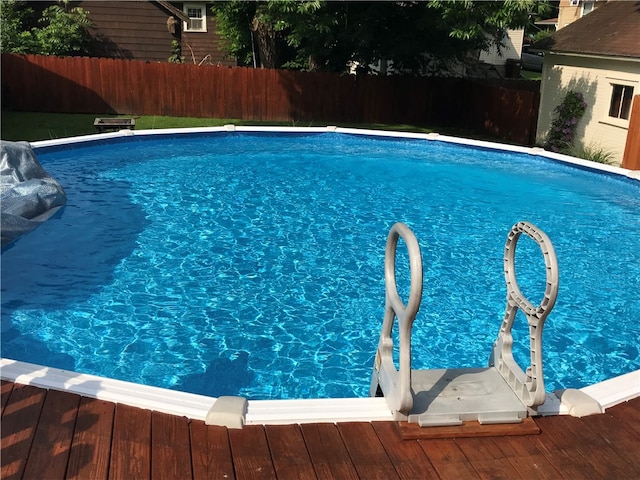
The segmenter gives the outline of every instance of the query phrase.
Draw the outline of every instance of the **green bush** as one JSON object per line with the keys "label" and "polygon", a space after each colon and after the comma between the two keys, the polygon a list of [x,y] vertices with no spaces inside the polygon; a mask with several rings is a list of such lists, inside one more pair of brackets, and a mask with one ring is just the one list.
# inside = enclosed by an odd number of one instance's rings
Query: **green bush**
{"label": "green bush", "polygon": [[170,63],[184,63],[185,56],[182,56],[181,46],[179,42],[175,40],[172,40],[171,45],[171,54],[167,61]]}
{"label": "green bush", "polygon": [[592,145],[583,145],[581,144],[571,148],[566,152],[575,157],[604,164],[611,164],[615,163],[614,154],[600,147]]}

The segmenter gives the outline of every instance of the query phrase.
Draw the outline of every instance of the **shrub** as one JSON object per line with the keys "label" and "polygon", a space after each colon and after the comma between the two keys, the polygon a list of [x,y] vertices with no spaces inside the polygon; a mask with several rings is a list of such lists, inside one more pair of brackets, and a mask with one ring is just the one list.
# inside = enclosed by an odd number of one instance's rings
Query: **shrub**
{"label": "shrub", "polygon": [[578,122],[585,112],[587,105],[583,97],[582,93],[569,90],[562,102],[554,109],[554,118],[544,147],[550,151],[567,153],[572,148],[575,131]]}
{"label": "shrub", "polygon": [[184,63],[184,57],[181,53],[181,47],[180,43],[176,40],[172,40],[171,45],[171,54],[167,61],[170,63]]}
{"label": "shrub", "polygon": [[612,164],[616,162],[613,153],[595,145],[591,145],[587,146],[582,144],[571,148],[567,153],[575,157],[604,164]]}

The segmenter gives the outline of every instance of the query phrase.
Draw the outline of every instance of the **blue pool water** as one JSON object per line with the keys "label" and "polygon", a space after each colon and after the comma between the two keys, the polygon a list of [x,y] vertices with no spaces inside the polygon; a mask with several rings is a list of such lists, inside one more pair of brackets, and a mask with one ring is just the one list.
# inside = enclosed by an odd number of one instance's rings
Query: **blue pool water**
{"label": "blue pool water", "polygon": [[[640,368],[640,186],[636,183],[553,163],[536,157],[413,139],[392,139],[330,133],[314,134],[219,133],[197,135],[137,137],[73,148],[37,149],[38,158],[68,193],[68,206],[38,229],[20,239],[2,254],[2,357],[152,385],[211,395],[242,395],[254,399],[366,396],[384,308],[384,253],[387,231],[396,220],[409,224],[421,243],[424,266],[424,299],[414,327],[414,368],[485,366],[502,318],[506,297],[502,266],[503,245],[511,225],[525,219],[545,230],[556,248],[560,271],[560,295],[544,329],[544,371],[547,388],[579,387]],[[537,303],[544,288],[544,268],[538,248],[523,241],[516,259],[523,291]],[[526,367],[526,351],[518,346],[517,356]]]}

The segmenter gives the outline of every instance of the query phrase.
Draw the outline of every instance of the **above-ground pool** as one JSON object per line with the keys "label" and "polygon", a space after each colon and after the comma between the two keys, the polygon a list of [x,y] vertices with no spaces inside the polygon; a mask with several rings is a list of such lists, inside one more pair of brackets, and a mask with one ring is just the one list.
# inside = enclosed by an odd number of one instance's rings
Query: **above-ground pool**
{"label": "above-ground pool", "polygon": [[[70,145],[40,146],[35,151],[43,165],[65,188],[69,203],[55,216],[5,249],[2,255],[2,356],[32,363],[213,396],[240,395],[253,399],[316,398],[366,396],[384,311],[384,254],[387,232],[396,221],[407,223],[420,241],[424,267],[424,298],[413,329],[413,368],[485,367],[505,309],[503,247],[512,224],[525,219],[545,231],[555,246],[561,275],[558,300],[543,329],[544,373],[547,389],[581,387],[640,368],[640,181],[550,160],[541,156],[427,139],[297,130],[284,132],[220,132],[108,135]],[[517,269],[523,290],[537,303],[544,288],[544,264],[535,245],[518,252]],[[522,346],[515,351],[522,365],[527,366],[528,352]]]}

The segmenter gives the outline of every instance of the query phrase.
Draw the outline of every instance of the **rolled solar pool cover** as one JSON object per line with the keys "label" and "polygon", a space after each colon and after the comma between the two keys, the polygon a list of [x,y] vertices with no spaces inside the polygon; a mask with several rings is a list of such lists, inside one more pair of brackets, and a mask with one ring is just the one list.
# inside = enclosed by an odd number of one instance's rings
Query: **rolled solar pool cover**
{"label": "rolled solar pool cover", "polygon": [[66,195],[61,185],[45,171],[28,142],[18,142],[0,141],[0,169],[1,179],[0,186],[1,228],[2,246],[7,245],[22,235],[34,229],[47,219],[66,203]]}

